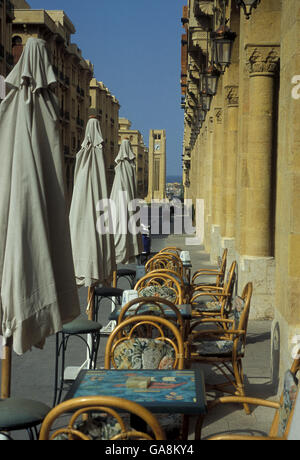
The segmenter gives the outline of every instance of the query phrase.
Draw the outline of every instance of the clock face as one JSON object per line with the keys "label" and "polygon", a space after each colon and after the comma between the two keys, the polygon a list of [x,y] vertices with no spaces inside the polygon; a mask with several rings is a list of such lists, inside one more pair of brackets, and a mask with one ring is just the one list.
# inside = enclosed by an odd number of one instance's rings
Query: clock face
{"label": "clock face", "polygon": [[160,144],[155,144],[155,151],[159,151],[160,149]]}

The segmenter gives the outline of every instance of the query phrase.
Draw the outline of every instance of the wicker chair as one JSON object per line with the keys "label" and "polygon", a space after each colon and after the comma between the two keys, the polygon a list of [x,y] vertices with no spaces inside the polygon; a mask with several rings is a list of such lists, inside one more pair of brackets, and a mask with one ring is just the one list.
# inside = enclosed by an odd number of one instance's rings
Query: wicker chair
{"label": "wicker chair", "polygon": [[150,297],[155,296],[165,298],[175,304],[179,305],[184,303],[184,287],[181,280],[175,272],[175,276],[168,270],[160,270],[148,273],[142,278],[138,282],[135,287],[139,294],[139,296]]}
{"label": "wicker chair", "polygon": [[[147,369],[155,369],[159,368],[174,369],[184,369],[184,345],[182,335],[176,326],[172,322],[160,317],[145,315],[138,315],[122,321],[114,330],[109,337],[106,345],[105,354],[105,368],[109,369],[112,367],[116,369],[121,368],[141,369],[145,364]],[[128,353],[128,350],[135,349],[135,354]],[[145,360],[145,352],[147,353],[148,361]],[[166,334],[166,329],[169,329],[170,334]],[[146,329],[149,334],[144,334]],[[142,331],[141,335],[138,330]],[[168,337],[172,334],[172,338]]]}
{"label": "wicker chair", "polygon": [[155,270],[164,269],[169,269],[176,272],[182,277],[183,277],[183,264],[180,258],[178,257],[174,254],[169,253],[165,252],[167,253],[160,253],[156,255],[145,264],[145,269],[147,273],[148,273]]}
{"label": "wicker chair", "polygon": [[[221,371],[226,380],[220,384],[207,385],[207,389],[211,389],[234,394],[245,397],[242,363],[242,359],[245,353],[247,330],[253,286],[252,283],[248,283],[243,290],[242,297],[235,297],[233,307],[234,319],[207,318],[201,319],[193,324],[186,344],[186,358],[189,364],[195,362],[213,365]],[[223,325],[225,328],[216,328],[208,329],[207,326],[216,325]],[[251,413],[248,406],[245,402],[244,407],[247,414]],[[229,385],[233,387],[234,391],[227,389]]]}
{"label": "wicker chair", "polygon": [[181,254],[182,249],[177,247],[166,247],[159,251],[160,255],[162,253],[172,253],[176,255],[178,257],[180,257],[180,252]]}
{"label": "wicker chair", "polygon": [[231,265],[229,272],[228,272],[226,281],[223,287],[211,286],[199,286],[194,289],[190,300],[193,310],[192,315],[195,319],[203,317],[218,317],[225,320],[231,312],[232,300],[236,278],[236,260]]}
{"label": "wicker chair", "polygon": [[[296,402],[299,390],[299,385],[297,375],[300,369],[300,359],[296,358],[293,363],[290,370],[285,373],[284,382],[284,388],[280,400],[276,402],[258,398],[237,396],[227,397],[222,397],[214,401],[209,404],[209,411],[222,404],[245,404],[270,408],[275,409],[275,413],[271,427],[268,436],[252,436],[233,434],[229,434],[216,435],[209,438],[209,440],[246,440],[250,441],[259,440],[287,440],[288,438],[291,426]],[[198,420],[197,432],[199,437],[201,437],[201,431],[203,422],[203,418]]]}
{"label": "wicker chair", "polygon": [[[132,300],[123,306],[120,312],[118,319],[118,324],[120,324],[126,319],[131,316],[144,315],[154,315],[162,317],[170,321],[174,322],[177,327],[181,333],[183,338],[184,332],[184,321],[180,312],[178,308],[171,302],[165,299],[157,297],[141,297]],[[166,314],[166,309],[171,310],[173,313],[174,319]]]}
{"label": "wicker chair", "polygon": [[[106,345],[105,356],[105,368],[109,369],[113,368],[118,369],[162,369],[169,370],[176,369],[183,370],[185,365],[184,354],[184,343],[181,333],[173,323],[163,318],[155,316],[141,315],[126,320],[119,324],[109,337]],[[168,439],[177,439],[181,435],[185,438],[188,431],[189,417],[175,414],[165,414],[163,413],[158,416],[161,425],[166,432]]]}
{"label": "wicker chair", "polygon": [[[134,402],[122,398],[99,396],[91,396],[71,399],[60,404],[51,410],[44,420],[40,432],[39,440],[118,440],[166,440],[165,434],[154,415],[145,408]],[[151,434],[137,431],[129,426],[120,415],[120,411],[139,417],[150,428]],[[58,418],[70,414],[70,419],[67,427],[57,429],[51,434],[54,424]],[[98,417],[94,415],[98,413]]]}
{"label": "wicker chair", "polygon": [[[194,290],[199,286],[205,286],[209,285],[213,286],[222,287],[224,282],[227,264],[228,249],[225,249],[223,253],[222,257],[219,262],[219,269],[203,269],[197,270],[194,274],[192,278],[192,286]],[[212,281],[207,281],[208,278]]]}

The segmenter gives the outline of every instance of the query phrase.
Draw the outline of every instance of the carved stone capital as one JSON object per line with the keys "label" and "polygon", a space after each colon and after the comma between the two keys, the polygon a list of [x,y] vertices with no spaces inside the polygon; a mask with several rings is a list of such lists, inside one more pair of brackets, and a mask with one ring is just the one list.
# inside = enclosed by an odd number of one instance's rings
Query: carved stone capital
{"label": "carved stone capital", "polygon": [[250,45],[252,46],[247,46],[246,51],[247,60],[246,65],[250,75],[257,74],[275,74],[278,68],[278,64],[280,59],[280,47],[276,45]]}
{"label": "carved stone capital", "polygon": [[239,87],[235,85],[231,86],[227,86],[225,89],[225,98],[229,107],[238,107],[239,103]]}

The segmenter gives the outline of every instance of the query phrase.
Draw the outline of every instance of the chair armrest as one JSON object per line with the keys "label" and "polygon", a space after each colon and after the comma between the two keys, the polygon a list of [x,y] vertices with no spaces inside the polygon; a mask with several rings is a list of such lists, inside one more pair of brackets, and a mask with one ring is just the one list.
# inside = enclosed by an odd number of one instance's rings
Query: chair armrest
{"label": "chair armrest", "polygon": [[275,401],[271,401],[260,398],[241,396],[225,396],[216,399],[208,403],[208,410],[210,410],[220,404],[246,404],[259,406],[266,407],[278,410],[280,409],[281,405],[279,402]]}
{"label": "chair armrest", "polygon": [[193,289],[193,294],[199,293],[199,294],[207,292],[208,293],[214,292],[219,295],[225,291],[226,290],[222,287],[219,287],[215,285],[207,285],[205,286],[198,286]]}
{"label": "chair armrest", "polygon": [[199,286],[196,286],[194,290],[194,292],[203,291],[207,291],[212,290],[217,291],[219,292],[224,290],[224,288],[223,287],[219,287],[214,285],[203,285]]}
{"label": "chair armrest", "polygon": [[201,297],[210,297],[214,300],[219,301],[225,298],[230,298],[231,296],[230,294],[211,292],[197,292],[196,294],[192,295],[190,302],[193,307],[193,305],[197,305],[197,301],[195,300],[200,299],[201,301]]}
{"label": "chair armrest", "polygon": [[243,441],[282,441],[286,440],[284,438],[276,437],[265,437],[261,436],[261,437],[257,436],[235,435],[217,435],[206,439],[209,441],[232,441],[236,440]]}
{"label": "chair armrest", "polygon": [[[279,410],[281,406],[279,402],[266,400],[260,398],[241,396],[224,396],[208,402],[207,406],[208,412],[209,412],[217,406],[221,404],[239,404],[243,405],[246,404],[265,407],[270,408],[275,410]],[[257,437],[233,434],[222,434],[220,435],[211,436],[207,439],[210,440],[253,440],[257,438],[260,440],[270,440],[268,439],[277,440],[283,440],[282,438],[272,437],[273,438],[265,437]],[[202,422],[198,430],[198,434],[200,440],[201,438]]]}
{"label": "chair armrest", "polygon": [[[234,341],[237,337],[244,336],[246,332],[244,330],[228,329],[208,329],[210,330],[197,331],[190,333],[189,337],[188,338],[188,342],[191,343],[197,338],[203,336],[218,337],[220,341],[221,340],[230,340]],[[192,331],[198,324],[196,323],[191,326],[190,331]],[[217,320],[216,322],[222,322],[218,320]],[[231,336],[231,338],[229,337],[227,336]]]}
{"label": "chair armrest", "polygon": [[211,291],[207,292],[206,291],[202,292],[197,291],[199,292],[194,293],[193,297],[196,296],[200,297],[203,296],[209,296],[226,297],[231,297],[231,294],[222,293],[218,292]]}
{"label": "chair armrest", "polygon": [[209,274],[207,275],[211,274],[214,275],[214,274],[218,275],[223,273],[218,269],[200,269],[195,272],[194,271],[193,277],[198,276],[196,275]]}

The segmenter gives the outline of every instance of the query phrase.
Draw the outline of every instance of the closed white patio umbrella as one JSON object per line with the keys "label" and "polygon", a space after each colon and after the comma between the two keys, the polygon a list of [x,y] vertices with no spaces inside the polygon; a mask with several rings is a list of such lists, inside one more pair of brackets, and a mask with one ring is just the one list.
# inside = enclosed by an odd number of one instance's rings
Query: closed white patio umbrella
{"label": "closed white patio umbrella", "polygon": [[118,155],[115,160],[116,165],[115,170],[115,176],[111,193],[111,199],[114,204],[115,214],[113,220],[114,234],[116,257],[116,262],[120,264],[125,264],[131,261],[142,252],[142,240],[141,235],[137,228],[128,229],[128,224],[135,212],[127,208],[129,203],[137,199],[136,168],[136,158],[131,148],[130,141],[125,138],[121,144]]}
{"label": "closed white patio umbrella", "polygon": [[106,171],[103,153],[103,140],[99,121],[95,118],[91,116],[87,124],[85,136],[81,149],[78,153],[76,159],[74,186],[70,212],[70,219],[71,237],[75,269],[76,281],[78,286],[92,287],[96,285],[105,283],[111,279],[113,271],[116,269],[115,252],[113,235],[108,232],[102,232],[98,223],[100,213],[101,203],[108,199]]}
{"label": "closed white patio umbrella", "polygon": [[10,359],[11,347],[19,356],[34,346],[42,348],[47,337],[61,330],[63,324],[70,322],[80,314],[80,309],[73,262],[68,215],[66,203],[65,177],[59,129],[58,106],[57,99],[51,88],[56,79],[47,55],[46,44],[42,39],[29,38],[20,59],[5,81],[10,90],[0,107],[0,278],[0,333],[4,338],[6,346],[2,370],[2,393],[6,398],[10,392]]}

